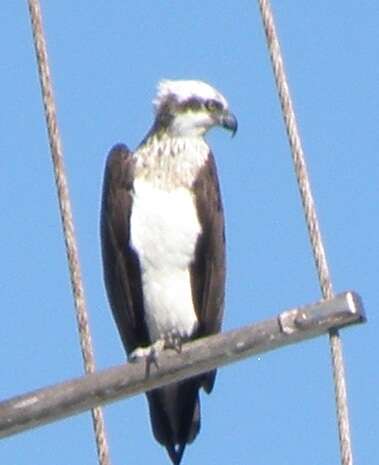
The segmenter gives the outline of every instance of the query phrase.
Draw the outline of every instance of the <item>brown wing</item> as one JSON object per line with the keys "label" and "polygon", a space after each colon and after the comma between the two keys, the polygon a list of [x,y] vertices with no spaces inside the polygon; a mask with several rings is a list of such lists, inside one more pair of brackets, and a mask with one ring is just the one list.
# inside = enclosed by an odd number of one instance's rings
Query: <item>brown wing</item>
{"label": "brown wing", "polygon": [[113,147],[107,159],[104,177],[101,216],[101,238],[104,279],[110,305],[123,343],[128,353],[132,351],[137,347],[149,344],[148,335],[144,320],[144,314],[140,267],[138,258],[130,245],[130,218],[133,199],[132,199],[134,160],[131,153],[125,145],[120,144]]}
{"label": "brown wing", "polygon": [[[201,225],[202,232],[198,239],[195,256],[195,260],[191,268],[191,276],[192,294],[195,308],[199,322],[198,337],[214,334],[220,331],[223,316],[225,285],[225,248],[224,217],[216,167],[211,151],[207,162],[201,170],[193,185],[193,190],[195,198],[199,221]],[[204,387],[209,393],[213,386],[215,371],[208,374],[205,381]]]}

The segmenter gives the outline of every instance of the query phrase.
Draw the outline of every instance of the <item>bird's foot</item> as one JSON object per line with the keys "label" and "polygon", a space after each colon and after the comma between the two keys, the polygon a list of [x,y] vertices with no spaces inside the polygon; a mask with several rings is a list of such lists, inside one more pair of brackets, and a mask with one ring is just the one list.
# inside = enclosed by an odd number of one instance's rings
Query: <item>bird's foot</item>
{"label": "bird's foot", "polygon": [[172,349],[176,351],[177,353],[181,353],[182,349],[182,344],[183,340],[179,332],[173,331],[169,333],[169,334],[165,336],[164,343],[164,348],[167,349]]}
{"label": "bird's foot", "polygon": [[165,339],[159,339],[151,345],[147,347],[140,347],[136,348],[133,352],[129,354],[128,358],[128,362],[135,363],[145,359],[147,366],[154,364],[158,369],[158,357],[160,353],[164,350],[165,346]]}
{"label": "bird's foot", "polygon": [[166,349],[172,349],[179,353],[181,352],[182,348],[182,338],[178,332],[172,332],[154,342],[153,344],[147,347],[137,347],[134,351],[129,354],[128,359],[129,363],[136,363],[142,360],[144,360],[146,364],[146,376],[149,376],[150,372],[150,368],[152,364],[158,369],[159,368],[158,359],[161,352]]}

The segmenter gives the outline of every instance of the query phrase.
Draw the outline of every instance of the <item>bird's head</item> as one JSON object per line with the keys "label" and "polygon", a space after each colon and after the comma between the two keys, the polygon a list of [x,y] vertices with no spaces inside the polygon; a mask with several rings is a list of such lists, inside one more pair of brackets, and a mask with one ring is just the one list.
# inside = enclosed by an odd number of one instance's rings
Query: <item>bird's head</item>
{"label": "bird's head", "polygon": [[202,136],[211,128],[215,126],[220,126],[231,131],[234,136],[237,130],[237,119],[229,110],[227,101],[218,91],[206,83],[201,81],[193,80],[163,80],[159,82],[157,94],[153,102],[156,115],[155,127],[159,130],[163,130],[176,137],[185,137]]}

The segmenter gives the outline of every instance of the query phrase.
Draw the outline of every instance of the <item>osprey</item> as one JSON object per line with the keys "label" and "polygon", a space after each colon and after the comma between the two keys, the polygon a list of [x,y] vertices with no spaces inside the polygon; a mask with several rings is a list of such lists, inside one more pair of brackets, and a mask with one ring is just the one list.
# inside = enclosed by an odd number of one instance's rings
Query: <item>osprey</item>
{"label": "osprey", "polygon": [[[214,157],[203,135],[213,126],[221,126],[235,133],[237,129],[237,119],[229,110],[226,99],[216,90],[205,82],[186,80],[164,80],[159,83],[157,95],[154,101],[155,119],[152,127],[134,153],[121,143],[112,148],[107,160],[104,179],[101,219],[101,232],[104,279],[111,308],[124,346],[130,360],[157,356],[161,348],[172,347],[180,348],[182,342],[220,332],[223,311],[225,279],[225,248],[223,211]],[[214,386],[216,370],[186,380],[147,392],[152,428],[155,437],[167,450],[174,465],[180,463],[186,444],[193,441],[200,429],[199,389],[203,387],[208,394]]]}

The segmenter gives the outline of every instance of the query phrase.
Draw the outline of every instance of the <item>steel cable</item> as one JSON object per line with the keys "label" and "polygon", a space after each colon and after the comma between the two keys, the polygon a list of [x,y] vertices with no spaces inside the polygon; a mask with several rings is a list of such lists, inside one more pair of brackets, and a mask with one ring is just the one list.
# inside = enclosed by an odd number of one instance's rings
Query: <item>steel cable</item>
{"label": "steel cable", "polygon": [[[331,279],[318,221],[315,205],[310,185],[303,149],[291,98],[275,24],[269,0],[258,0],[277,88],[291,151],[306,221],[322,294],[324,299],[330,299],[334,296]],[[341,340],[339,336],[338,330],[332,330],[329,334],[335,391],[341,460],[341,465],[353,465],[346,384]]]}
{"label": "steel cable", "polygon": [[[36,54],[44,108],[55,178],[58,194],[59,205],[72,287],[84,366],[86,373],[93,373],[95,369],[95,363],[84,292],[81,276],[78,251],[75,236],[72,212],[64,166],[62,148],[56,113],[56,109],[48,60],[46,43],[44,35],[40,5],[38,0],[28,0],[35,50]],[[92,416],[99,462],[100,465],[110,465],[109,451],[106,437],[104,421],[101,409],[97,407],[92,410]]]}

